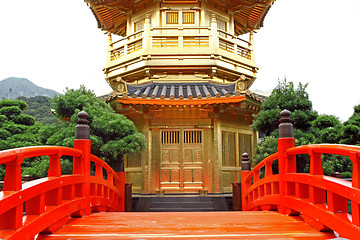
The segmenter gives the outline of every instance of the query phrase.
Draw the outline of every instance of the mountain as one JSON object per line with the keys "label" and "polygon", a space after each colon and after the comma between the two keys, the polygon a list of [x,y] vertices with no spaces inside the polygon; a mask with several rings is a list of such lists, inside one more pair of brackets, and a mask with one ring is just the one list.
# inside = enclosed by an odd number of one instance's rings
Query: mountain
{"label": "mountain", "polygon": [[271,92],[272,94],[272,89],[263,90],[255,89],[249,89],[252,91],[258,94],[262,95],[266,97],[270,96]]}
{"label": "mountain", "polygon": [[0,99],[6,98],[11,99],[15,99],[20,96],[28,97],[41,96],[53,97],[54,95],[59,94],[59,93],[53,90],[40,87],[36,85],[27,79],[25,78],[19,78],[11,77],[0,81]]}

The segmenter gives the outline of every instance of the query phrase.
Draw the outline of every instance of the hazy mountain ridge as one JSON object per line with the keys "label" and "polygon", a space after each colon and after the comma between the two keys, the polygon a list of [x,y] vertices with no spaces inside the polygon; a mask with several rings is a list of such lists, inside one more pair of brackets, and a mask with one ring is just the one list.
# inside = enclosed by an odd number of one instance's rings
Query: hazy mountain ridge
{"label": "hazy mountain ridge", "polygon": [[33,83],[29,80],[25,78],[21,78],[11,77],[0,81],[0,99],[6,98],[11,99],[15,99],[20,96],[28,97],[41,96],[46,96],[51,98],[55,95],[59,94],[59,93],[53,90],[40,87]]}
{"label": "hazy mountain ridge", "polygon": [[270,96],[270,95],[272,91],[272,89],[261,90],[259,89],[250,89],[250,91],[252,91],[258,94],[262,95],[266,97]]}

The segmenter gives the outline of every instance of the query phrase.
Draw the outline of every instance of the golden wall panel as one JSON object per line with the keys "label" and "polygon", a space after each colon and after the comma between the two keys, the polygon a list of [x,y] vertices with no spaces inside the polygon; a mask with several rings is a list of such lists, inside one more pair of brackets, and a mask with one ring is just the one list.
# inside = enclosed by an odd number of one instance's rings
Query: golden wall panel
{"label": "golden wall panel", "polygon": [[139,171],[135,171],[127,172],[126,174],[126,178],[127,182],[132,183],[133,183],[133,193],[142,193],[143,177],[143,175],[141,169],[137,170]]}
{"label": "golden wall panel", "polygon": [[222,188],[222,192],[232,192],[232,183],[236,181],[233,181],[236,179],[238,172],[234,171],[223,171],[222,174],[222,184],[223,182]]}

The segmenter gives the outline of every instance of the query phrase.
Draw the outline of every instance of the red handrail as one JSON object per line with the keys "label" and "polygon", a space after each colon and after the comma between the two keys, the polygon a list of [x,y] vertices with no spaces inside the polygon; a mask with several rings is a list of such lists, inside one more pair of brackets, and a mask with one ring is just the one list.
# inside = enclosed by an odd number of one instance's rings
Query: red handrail
{"label": "red handrail", "polygon": [[[86,164],[86,149],[89,149],[90,140],[75,140],[77,149],[64,147],[50,146],[45,146],[29,147],[6,150],[0,152],[0,164],[6,164],[6,169],[3,190],[0,194],[0,239],[30,239],[40,232],[53,232],[66,223],[70,216],[82,216],[88,211],[124,211],[124,180],[107,164],[99,158],[93,155],[88,156],[89,162]],[[48,172],[48,177],[21,184],[21,164],[25,158],[40,156],[47,156],[51,157]],[[60,158],[65,155],[73,157],[73,175],[61,175],[61,165]],[[90,176],[90,171],[84,171],[86,165],[90,166],[90,161],[96,165],[95,176]],[[106,170],[106,179],[103,177]]]}
{"label": "red handrail", "polygon": [[[360,169],[360,147],[355,146],[328,144],[318,144],[287,148],[280,145],[285,143],[289,146],[293,143],[286,143],[293,140],[293,138],[283,138],[278,142],[279,149],[284,149],[284,153],[279,152],[268,157],[262,161],[250,171],[242,171],[242,179],[244,179],[242,194],[243,210],[278,210],[282,213],[290,215],[300,215],[306,223],[322,231],[334,230],[342,236],[352,239],[360,236],[360,181],[359,177]],[[349,156],[353,164],[353,172],[352,183],[341,179],[325,176],[323,174],[321,159],[321,154],[334,154],[338,155]],[[296,155],[301,154],[310,154],[310,173],[296,173]],[[279,162],[279,174],[273,175],[271,165],[277,158]],[[259,174],[261,168],[265,168],[264,178],[260,178]],[[348,202],[351,202],[351,215],[348,211]],[[281,162],[281,156],[284,156],[284,162]]]}

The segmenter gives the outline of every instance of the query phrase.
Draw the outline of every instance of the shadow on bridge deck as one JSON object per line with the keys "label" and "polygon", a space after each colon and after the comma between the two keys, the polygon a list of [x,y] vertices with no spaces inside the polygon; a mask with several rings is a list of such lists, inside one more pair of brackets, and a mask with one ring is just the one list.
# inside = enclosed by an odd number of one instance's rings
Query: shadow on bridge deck
{"label": "shadow on bridge deck", "polygon": [[52,240],[69,239],[179,239],[331,239],[336,237],[331,233],[327,233],[319,232],[296,218],[283,215],[276,212],[269,212],[263,211],[261,212],[171,212],[166,213],[156,212],[118,212],[94,213],[88,216],[81,218],[71,218],[67,225],[52,235],[39,235],[38,239],[43,240],[48,239]]}

